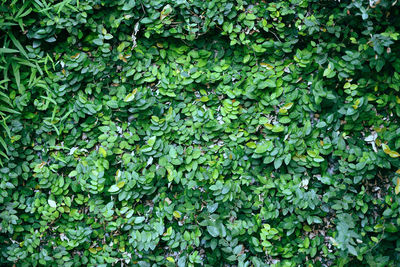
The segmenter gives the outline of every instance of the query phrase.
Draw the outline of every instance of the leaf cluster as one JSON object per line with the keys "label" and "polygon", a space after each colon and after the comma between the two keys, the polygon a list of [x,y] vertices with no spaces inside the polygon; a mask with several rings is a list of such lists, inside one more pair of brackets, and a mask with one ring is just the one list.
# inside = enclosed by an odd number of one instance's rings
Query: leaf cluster
{"label": "leaf cluster", "polygon": [[345,266],[352,265],[393,266],[400,261],[400,126],[400,2],[388,0],[321,1],[317,0],[256,1],[246,0],[156,0],[152,1],[130,0],[1,0],[0,5],[0,222],[0,264],[22,266]]}

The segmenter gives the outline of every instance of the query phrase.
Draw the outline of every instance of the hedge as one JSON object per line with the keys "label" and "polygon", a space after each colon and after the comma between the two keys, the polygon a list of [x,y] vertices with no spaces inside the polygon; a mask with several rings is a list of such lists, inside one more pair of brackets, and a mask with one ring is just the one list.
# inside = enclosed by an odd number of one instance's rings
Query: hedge
{"label": "hedge", "polygon": [[400,0],[286,0],[264,1],[238,0],[0,0],[0,264],[6,266],[345,266],[396,266],[400,261],[400,92]]}

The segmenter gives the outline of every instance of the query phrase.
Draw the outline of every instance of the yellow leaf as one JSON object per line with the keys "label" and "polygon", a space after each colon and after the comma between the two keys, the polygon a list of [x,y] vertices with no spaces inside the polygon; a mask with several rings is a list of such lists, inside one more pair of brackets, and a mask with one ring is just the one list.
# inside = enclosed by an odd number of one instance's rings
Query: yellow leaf
{"label": "yellow leaf", "polygon": [[175,263],[175,261],[172,257],[168,257],[166,258],[169,262],[174,263]]}
{"label": "yellow leaf", "polygon": [[256,147],[256,143],[254,142],[249,142],[245,145],[247,145],[247,147],[255,149]]}
{"label": "yellow leaf", "polygon": [[200,101],[203,102],[207,102],[209,100],[208,96],[204,96],[200,98]]}
{"label": "yellow leaf", "polygon": [[46,164],[46,162],[43,162],[38,165],[38,166],[40,169],[44,167]]}
{"label": "yellow leaf", "polygon": [[390,149],[389,148],[386,144],[382,144],[383,151],[387,154],[390,153]]}
{"label": "yellow leaf", "polygon": [[371,240],[374,241],[376,243],[380,242],[379,241],[379,239],[373,236],[372,235]]}
{"label": "yellow leaf", "polygon": [[307,150],[307,154],[312,157],[315,157],[319,155],[314,151],[312,150]]}
{"label": "yellow leaf", "polygon": [[125,184],[125,181],[120,181],[117,185],[117,187],[121,189]]}
{"label": "yellow leaf", "polygon": [[75,59],[79,57],[80,55],[80,53],[76,53],[75,55],[71,56],[71,59]]}
{"label": "yellow leaf", "polygon": [[171,5],[167,4],[169,5],[164,6],[163,10],[161,12],[160,16],[160,20],[162,20],[168,16],[172,11],[172,9]]}
{"label": "yellow leaf", "polygon": [[127,61],[123,54],[119,54],[118,57],[119,59],[126,63],[127,63]]}
{"label": "yellow leaf", "polygon": [[279,114],[284,115],[288,113],[287,109],[281,109],[283,108],[279,109]]}
{"label": "yellow leaf", "polygon": [[396,174],[399,174],[400,176],[400,170],[399,168],[396,172]]}
{"label": "yellow leaf", "polygon": [[396,195],[399,194],[400,190],[400,178],[397,178],[395,190],[395,193]]}
{"label": "yellow leaf", "polygon": [[281,108],[286,109],[287,109],[287,110],[291,108],[293,105],[293,103],[291,102],[287,104],[286,104]]}
{"label": "yellow leaf", "polygon": [[272,126],[274,125],[268,123],[264,124],[265,128],[269,130],[270,130],[274,127]]}
{"label": "yellow leaf", "polygon": [[178,211],[174,211],[173,214],[173,216],[177,219],[181,218],[181,213]]}
{"label": "yellow leaf", "polygon": [[99,153],[104,157],[108,156],[107,155],[107,154],[106,150],[102,147],[99,148]]}
{"label": "yellow leaf", "polygon": [[97,254],[97,250],[94,248],[89,248],[89,251],[93,254]]}
{"label": "yellow leaf", "polygon": [[377,139],[376,138],[375,143],[378,147],[379,146],[381,145],[381,140]]}
{"label": "yellow leaf", "polygon": [[386,144],[382,144],[383,150],[383,151],[391,157],[394,158],[400,157],[400,154],[398,152],[391,150],[390,149]]}
{"label": "yellow leaf", "polygon": [[169,198],[168,198],[169,197],[165,198],[165,203],[166,201],[169,206],[172,202]]}
{"label": "yellow leaf", "polygon": [[137,89],[135,89],[125,97],[124,102],[129,102],[133,101],[137,92]]}
{"label": "yellow leaf", "polygon": [[286,114],[288,111],[293,105],[292,101],[291,103],[286,104],[279,109],[279,113],[282,114]]}
{"label": "yellow leaf", "polygon": [[353,104],[352,106],[355,110],[358,109],[360,103],[360,99],[357,99],[355,102],[354,106]]}
{"label": "yellow leaf", "polygon": [[264,67],[268,69],[273,69],[273,66],[267,63],[262,62],[261,64],[260,62],[260,66]]}

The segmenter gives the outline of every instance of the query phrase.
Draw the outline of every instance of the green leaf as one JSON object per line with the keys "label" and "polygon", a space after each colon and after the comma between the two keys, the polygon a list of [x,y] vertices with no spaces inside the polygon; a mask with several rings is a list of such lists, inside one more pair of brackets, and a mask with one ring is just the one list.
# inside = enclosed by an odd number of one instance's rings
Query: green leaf
{"label": "green leaf", "polygon": [[249,142],[245,144],[247,145],[247,147],[254,149],[257,147],[256,143],[254,142]]}
{"label": "green leaf", "polygon": [[347,250],[348,248],[349,253],[355,256],[358,256],[358,254],[355,248],[353,248],[355,247],[351,245],[347,245]]}
{"label": "green leaf", "polygon": [[303,243],[305,249],[306,247],[306,249],[309,248],[310,242],[309,238],[307,237],[306,237]]}
{"label": "green leaf", "polygon": [[139,224],[145,221],[145,217],[136,217],[134,221],[135,224]]}
{"label": "green leaf", "polygon": [[130,102],[134,100],[135,98],[136,92],[137,94],[137,89],[135,89],[125,97],[124,102]]}
{"label": "green leaf", "polygon": [[148,145],[152,147],[155,143],[156,139],[156,136],[153,136],[150,138],[149,139],[147,142]]}
{"label": "green leaf", "polygon": [[276,86],[276,82],[274,80],[268,79],[258,84],[258,88],[261,89],[263,89],[267,87],[271,88],[275,88]]}
{"label": "green leaf", "polygon": [[48,202],[49,206],[53,208],[57,208],[57,204],[54,200],[48,199]]}
{"label": "green leaf", "polygon": [[262,144],[259,144],[256,146],[255,153],[261,154],[266,152],[268,149],[268,144],[264,143],[260,143]]}
{"label": "green leaf", "polygon": [[112,185],[108,190],[108,192],[113,193],[114,193],[120,190],[120,188],[116,185]]}
{"label": "green leaf", "polygon": [[219,231],[217,227],[213,226],[207,226],[207,230],[210,235],[214,237],[220,236],[219,235]]}
{"label": "green leaf", "polygon": [[78,172],[76,170],[72,170],[74,171],[71,171],[69,175],[67,176],[72,177],[73,177],[77,176]]}
{"label": "green leaf", "polygon": [[285,129],[286,128],[282,125],[274,125],[272,129],[272,132],[279,133],[279,132],[283,132]]}

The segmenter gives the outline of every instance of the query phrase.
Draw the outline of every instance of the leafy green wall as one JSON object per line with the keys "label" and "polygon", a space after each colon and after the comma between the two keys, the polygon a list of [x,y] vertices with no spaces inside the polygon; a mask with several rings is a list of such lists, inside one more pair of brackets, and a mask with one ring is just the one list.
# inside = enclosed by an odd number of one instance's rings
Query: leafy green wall
{"label": "leafy green wall", "polygon": [[400,2],[391,0],[363,1],[278,0],[274,1],[182,0],[109,0],[1,0],[0,9],[0,206],[0,264],[7,266],[194,266],[394,266],[400,262],[399,208],[400,198],[400,112]]}

